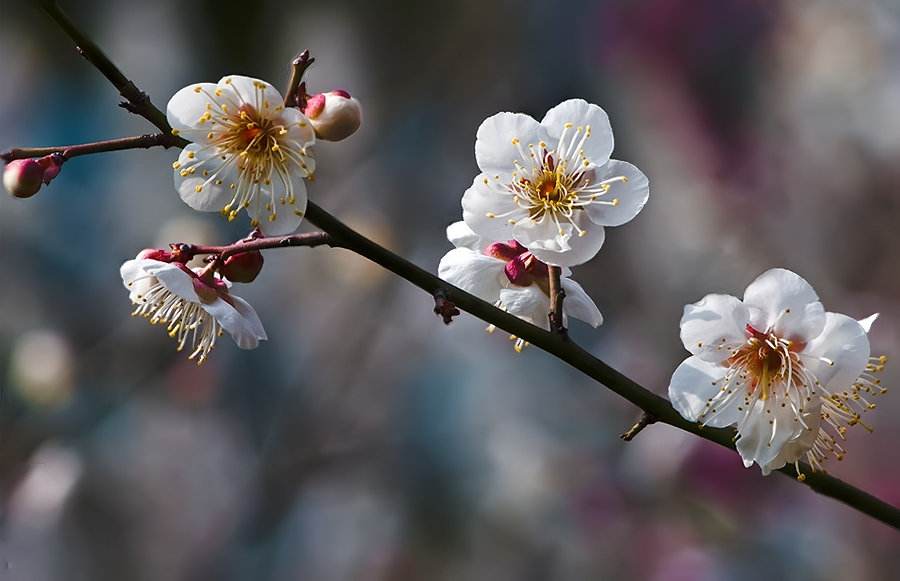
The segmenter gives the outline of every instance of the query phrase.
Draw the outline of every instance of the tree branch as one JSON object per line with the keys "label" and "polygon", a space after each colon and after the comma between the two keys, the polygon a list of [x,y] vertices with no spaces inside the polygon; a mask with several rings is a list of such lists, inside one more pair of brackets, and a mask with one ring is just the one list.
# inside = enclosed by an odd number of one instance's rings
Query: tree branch
{"label": "tree branch", "polygon": [[173,248],[183,257],[188,260],[197,255],[216,255],[218,259],[223,260],[230,256],[244,252],[256,251],[268,249],[294,247],[313,247],[325,245],[335,248],[342,246],[331,236],[323,232],[306,233],[274,237],[263,237],[239,241],[230,245],[218,246],[212,246],[181,243],[173,244]]}
{"label": "tree branch", "polygon": [[0,154],[0,159],[7,163],[14,160],[41,157],[59,152],[65,160],[84,155],[98,153],[141,148],[145,149],[157,146],[167,147],[180,146],[178,138],[170,134],[156,133],[94,142],[74,145],[27,148],[14,148]]}
{"label": "tree branch", "polygon": [[638,419],[627,431],[620,435],[620,438],[625,441],[630,441],[640,433],[645,428],[649,425],[657,421],[655,417],[646,412],[643,412]]}
{"label": "tree branch", "polygon": [[292,72],[284,98],[286,107],[299,107],[302,109],[305,104],[306,99],[305,90],[301,85],[302,79],[307,69],[312,65],[315,60],[307,49],[300,53],[292,62]]}
{"label": "tree branch", "polygon": [[550,297],[550,308],[549,319],[551,331],[563,337],[567,336],[564,320],[563,311],[565,292],[561,285],[561,267],[550,265],[548,270]]}
{"label": "tree branch", "polygon": [[[661,422],[734,450],[734,429],[704,428],[683,418],[666,399],[646,389],[562,336],[530,324],[452,285],[361,235],[312,202],[308,203],[306,218],[332,237],[337,245],[351,250],[403,278],[434,296],[440,291],[446,299],[475,316],[525,340],[562,360],[605,386]],[[170,131],[164,114],[153,106],[149,99],[113,65],[94,43],[80,32],[65,16],[54,2],[44,2],[45,9],[78,45],[80,52],[116,86],[138,114],[142,115],[164,132]],[[823,472],[814,472],[804,463],[800,468],[806,475],[804,484],[819,493],[837,500],[892,527],[900,529],[900,509]],[[787,467],[779,471],[793,478],[793,472]],[[178,145],[185,145],[186,141],[180,139]]]}

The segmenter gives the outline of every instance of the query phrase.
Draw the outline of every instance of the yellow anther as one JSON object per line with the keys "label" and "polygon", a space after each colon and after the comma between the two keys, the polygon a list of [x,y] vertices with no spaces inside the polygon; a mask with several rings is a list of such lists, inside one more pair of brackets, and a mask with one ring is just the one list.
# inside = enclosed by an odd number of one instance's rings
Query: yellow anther
{"label": "yellow anther", "polygon": [[202,88],[201,86],[197,86],[193,88],[194,92],[199,94],[200,93],[202,92]]}
{"label": "yellow anther", "polygon": [[195,192],[199,193],[202,192],[203,188],[203,186],[202,185],[199,185],[195,186]]}

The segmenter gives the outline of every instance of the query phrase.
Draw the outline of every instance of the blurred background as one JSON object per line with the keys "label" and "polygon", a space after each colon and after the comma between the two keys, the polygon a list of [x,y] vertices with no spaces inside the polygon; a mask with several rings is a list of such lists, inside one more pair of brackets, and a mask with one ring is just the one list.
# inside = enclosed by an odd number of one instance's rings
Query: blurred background
{"label": "blurred background", "polygon": [[[201,369],[185,359],[161,330],[129,316],[131,308],[117,269],[142,248],[176,241],[221,244],[245,235],[245,221],[192,212],[172,189],[173,150],[141,150],[78,158],[32,200],[0,198],[0,580],[280,580],[889,579],[900,565],[896,532],[781,476],[763,478],[729,451],[657,424],[626,445],[617,438],[639,414],[615,395],[533,347],[517,356],[504,336],[465,314],[446,329],[432,313],[431,297],[347,252],[327,249],[269,251],[261,278],[235,290],[257,307],[271,340],[249,353],[224,340]],[[582,97],[609,111],[616,137],[615,157],[635,162],[651,179],[651,202],[634,222],[609,231],[603,251],[574,275],[603,310],[607,323],[596,331],[573,321],[573,338],[615,367],[662,395],[685,353],[677,335],[681,308],[712,291],[739,295],[756,275],[776,265],[793,269],[813,283],[827,308],[859,317],[882,313],[871,335],[874,353],[900,354],[900,6],[890,0],[727,0],[375,2],[195,1],[116,2],[95,0],[62,4],[160,108],[179,87],[232,73],[256,76],[283,87],[294,55],[307,46],[318,60],[307,76],[312,91],[346,88],[364,104],[365,126],[345,143],[320,143],[311,198],[384,245],[433,270],[449,247],[442,229],[461,217],[460,196],[477,172],[472,144],[480,121],[499,110],[524,111],[537,117],[565,98]],[[32,3],[1,0],[0,148],[73,143],[149,132],[152,126],[117,107],[117,93]],[[851,431],[848,458],[830,466],[836,476],[900,504],[900,393],[889,393],[869,420],[876,432]],[[887,367],[885,385],[898,385],[898,367]]]}

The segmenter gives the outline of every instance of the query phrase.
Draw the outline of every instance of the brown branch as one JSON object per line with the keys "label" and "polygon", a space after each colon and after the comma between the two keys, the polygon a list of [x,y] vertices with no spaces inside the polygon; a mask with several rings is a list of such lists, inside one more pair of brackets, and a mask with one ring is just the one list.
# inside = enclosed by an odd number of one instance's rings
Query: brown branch
{"label": "brown branch", "polygon": [[312,247],[327,245],[333,248],[341,247],[339,243],[331,236],[323,232],[311,232],[313,233],[296,234],[283,236],[255,238],[239,241],[229,245],[219,246],[213,246],[178,243],[171,245],[178,254],[180,259],[188,260],[198,255],[215,255],[217,260],[222,260],[238,253],[269,249],[293,247]]}
{"label": "brown branch", "polygon": [[[458,307],[481,319],[525,340],[564,361],[635,405],[657,420],[734,450],[734,429],[702,428],[699,424],[684,419],[667,400],[643,387],[557,333],[549,332],[501,310],[487,302],[450,284],[363,236],[312,202],[308,202],[306,216],[308,220],[333,237],[335,244],[353,251],[390,271],[434,296],[439,291]],[[802,483],[815,491],[839,501],[890,526],[900,529],[900,510],[868,493],[823,472],[813,472],[808,465],[801,463],[800,468],[807,475]],[[163,120],[157,127],[167,133],[169,129],[162,112],[155,109],[148,99],[133,101],[127,94],[144,95],[61,13],[56,3],[48,2],[44,7],[78,44],[83,55],[100,70],[132,102],[144,103],[147,110],[139,113],[149,120]],[[794,479],[793,471],[785,466],[780,472]]]}
{"label": "brown branch", "polygon": [[178,138],[170,134],[157,133],[138,136],[121,138],[74,145],[27,148],[14,148],[0,154],[0,159],[7,163],[14,160],[41,157],[56,153],[61,154],[64,159],[70,159],[78,156],[98,153],[134,149],[144,149],[159,146],[167,148],[180,145]]}
{"label": "brown branch", "polygon": [[630,441],[642,431],[647,426],[657,421],[655,417],[646,412],[643,412],[638,419],[627,431],[620,435],[620,438],[625,441]]}
{"label": "brown branch", "polygon": [[307,69],[312,65],[315,60],[307,49],[300,53],[291,63],[292,69],[291,75],[285,95],[285,106],[292,107],[299,107],[302,109],[305,105],[305,90],[301,85],[303,77]]}
{"label": "brown branch", "polygon": [[550,265],[548,269],[550,300],[551,301],[550,308],[549,319],[551,331],[563,337],[567,336],[563,311],[565,292],[561,285],[561,267]]}

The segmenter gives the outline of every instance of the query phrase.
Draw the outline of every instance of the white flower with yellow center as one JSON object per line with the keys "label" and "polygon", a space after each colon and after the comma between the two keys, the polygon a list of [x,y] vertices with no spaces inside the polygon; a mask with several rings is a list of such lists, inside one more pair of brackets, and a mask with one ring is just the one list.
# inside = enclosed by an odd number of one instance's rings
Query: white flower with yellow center
{"label": "white flower with yellow center", "polygon": [[199,83],[183,88],[172,97],[167,106],[167,118],[175,133],[192,142],[182,152],[174,164],[176,188],[184,201],[193,208],[202,211],[218,211],[232,221],[242,209],[247,210],[252,226],[258,226],[268,235],[292,233],[302,220],[307,205],[307,194],[304,179],[312,176],[316,166],[310,150],[315,141],[314,131],[309,121],[298,109],[284,106],[281,94],[268,83],[254,78],[232,75],[223,78],[217,83]]}
{"label": "white flower with yellow center", "polygon": [[495,240],[515,239],[548,264],[570,266],[584,263],[597,253],[604,241],[604,226],[617,226],[628,222],[640,212],[650,195],[648,178],[634,166],[626,162],[609,159],[613,149],[613,136],[607,115],[601,108],[580,99],[572,99],[552,108],[540,123],[528,115],[504,112],[487,118],[478,129],[475,147],[476,161],[481,171],[463,197],[464,221],[479,235]]}
{"label": "white flower with yellow center", "polygon": [[862,413],[875,407],[866,397],[886,392],[875,375],[883,369],[886,357],[871,358],[867,332],[875,316],[861,322],[842,314],[826,312],[812,287],[799,275],[784,269],[769,269],[747,287],[743,300],[728,295],[710,294],[697,303],[686,306],[681,322],[681,337],[686,349],[692,353],[673,373],[668,394],[675,409],[686,419],[715,427],[737,427],[736,447],[747,467],[756,462],[765,474],[793,462],[802,478],[797,461],[805,458],[816,471],[830,455],[840,460],[846,452],[840,443],[851,425],[864,425]]}
{"label": "white flower with yellow center", "polygon": [[[456,246],[441,259],[438,271],[442,279],[532,324],[548,330],[550,305],[548,266],[516,241],[492,243],[477,235],[463,222],[457,222],[447,228],[448,239]],[[603,323],[602,315],[596,305],[578,283],[569,278],[571,272],[565,267],[560,282],[566,295],[563,308],[564,322],[570,316],[580,319],[595,327]],[[516,351],[521,351],[527,343],[522,339],[511,335]],[[487,330],[493,332],[494,328],[492,324]]]}
{"label": "white flower with yellow center", "polygon": [[228,282],[217,278],[203,278],[199,275],[200,269],[193,270],[179,263],[171,263],[145,257],[156,253],[145,251],[122,265],[120,273],[131,300],[136,306],[133,315],[143,317],[153,324],[166,324],[169,335],[177,341],[179,351],[189,344],[192,350],[189,359],[197,358],[197,364],[204,363],[222,332],[228,332],[241,349],[255,349],[267,336],[255,311],[246,301],[228,292]]}

